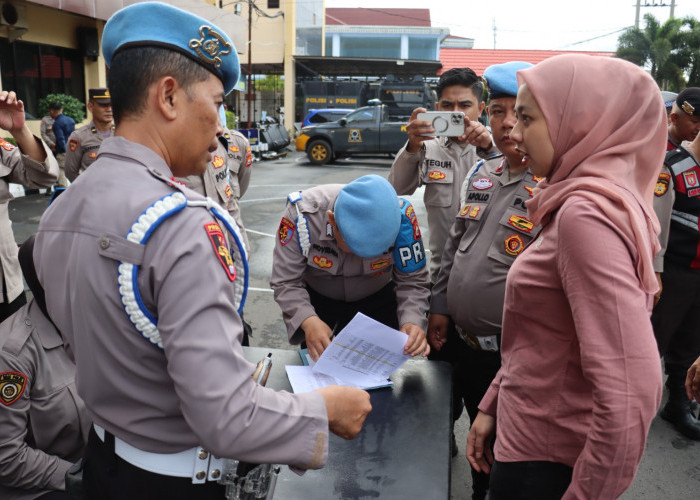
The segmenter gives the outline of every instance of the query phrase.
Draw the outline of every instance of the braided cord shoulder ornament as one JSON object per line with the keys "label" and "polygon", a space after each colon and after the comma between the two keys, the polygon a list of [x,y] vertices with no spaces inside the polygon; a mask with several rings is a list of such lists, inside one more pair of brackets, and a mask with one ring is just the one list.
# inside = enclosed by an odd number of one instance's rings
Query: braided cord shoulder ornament
{"label": "braided cord shoulder ornament", "polygon": [[[247,252],[237,225],[228,213],[219,205],[208,197],[203,201],[189,201],[181,191],[164,196],[155,202],[140,215],[131,227],[126,237],[130,241],[145,246],[150,237],[163,221],[176,214],[187,207],[204,207],[219,221],[223,223],[239,249],[231,252],[238,272],[234,283],[235,289],[235,303],[239,314],[243,311],[248,287],[248,273]],[[143,302],[138,285],[138,275],[140,266],[121,261],[118,266],[118,280],[120,297],[127,316],[140,334],[150,342],[163,350],[162,340],[157,328],[157,318],[150,313]]]}

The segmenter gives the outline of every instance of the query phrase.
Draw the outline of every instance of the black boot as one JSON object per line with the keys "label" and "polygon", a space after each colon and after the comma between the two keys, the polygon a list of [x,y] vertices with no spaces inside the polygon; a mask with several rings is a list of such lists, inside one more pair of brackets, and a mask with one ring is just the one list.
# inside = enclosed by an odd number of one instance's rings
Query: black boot
{"label": "black boot", "polygon": [[669,391],[669,397],[667,402],[660,414],[663,419],[673,424],[676,430],[689,439],[700,441],[700,422],[691,411],[691,403],[688,399],[685,390],[684,384],[685,380],[684,376],[669,375],[666,384]]}

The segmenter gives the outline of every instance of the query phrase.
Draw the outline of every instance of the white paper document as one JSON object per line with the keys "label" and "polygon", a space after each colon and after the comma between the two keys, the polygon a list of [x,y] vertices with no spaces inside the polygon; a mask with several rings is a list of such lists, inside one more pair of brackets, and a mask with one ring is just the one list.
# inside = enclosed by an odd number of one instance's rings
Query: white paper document
{"label": "white paper document", "polygon": [[286,366],[288,377],[295,393],[304,392],[335,384],[353,386],[367,389],[387,386],[389,376],[411,357],[402,353],[409,335],[393,329],[362,314],[358,313],[344,329],[337,335],[312,367]]}

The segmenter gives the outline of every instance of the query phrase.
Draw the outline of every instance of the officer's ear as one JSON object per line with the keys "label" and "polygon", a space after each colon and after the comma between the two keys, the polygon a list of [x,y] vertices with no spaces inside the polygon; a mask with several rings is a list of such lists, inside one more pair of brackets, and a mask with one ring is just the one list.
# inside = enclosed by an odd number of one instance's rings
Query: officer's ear
{"label": "officer's ear", "polygon": [[167,120],[175,120],[177,117],[177,112],[176,108],[178,103],[177,92],[180,87],[178,82],[172,76],[165,76],[153,83],[155,95],[153,97],[157,108]]}

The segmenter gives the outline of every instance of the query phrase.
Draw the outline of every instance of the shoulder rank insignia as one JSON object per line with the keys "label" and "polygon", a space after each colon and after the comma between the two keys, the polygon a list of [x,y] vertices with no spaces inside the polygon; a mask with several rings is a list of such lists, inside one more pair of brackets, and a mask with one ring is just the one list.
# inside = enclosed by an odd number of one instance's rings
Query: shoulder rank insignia
{"label": "shoulder rank insignia", "polygon": [[516,234],[517,235],[512,235],[505,239],[504,242],[505,251],[510,255],[516,256],[523,251],[525,245],[524,241],[521,236]]}
{"label": "shoulder rank insignia", "polygon": [[224,158],[218,155],[214,155],[214,157],[212,161],[212,163],[215,169],[216,169],[220,168],[224,166]]}
{"label": "shoulder rank insignia", "polygon": [[0,139],[0,147],[1,147],[7,151],[11,151],[17,148],[10,142],[3,140],[5,139]]}
{"label": "shoulder rank insignia", "polygon": [[70,139],[69,142],[69,147],[70,151],[75,152],[79,145],[79,141],[75,139]]}
{"label": "shoulder rank insignia", "polygon": [[323,268],[332,268],[333,264],[333,261],[332,261],[327,258],[323,256],[313,256],[313,261],[318,267]]}
{"label": "shoulder rank insignia", "polygon": [[21,397],[25,389],[27,380],[27,376],[19,372],[8,371],[0,373],[0,400],[4,406],[10,406]]}
{"label": "shoulder rank insignia", "polygon": [[473,187],[478,190],[483,190],[491,188],[493,186],[493,182],[488,178],[487,177],[483,177],[474,181],[472,184]]}
{"label": "shoulder rank insignia", "polygon": [[220,226],[216,223],[206,223],[204,226],[206,231],[213,246],[216,256],[224,268],[230,281],[235,281],[237,272],[232,258],[226,243],[226,239]]}
{"label": "shoulder rank insignia", "polygon": [[285,217],[283,217],[278,230],[279,240],[282,246],[286,245],[292,238],[294,234],[295,228],[295,224],[291,221]]}
{"label": "shoulder rank insignia", "polygon": [[662,171],[659,176],[654,190],[654,194],[658,197],[662,196],[668,191],[671,175]]}

